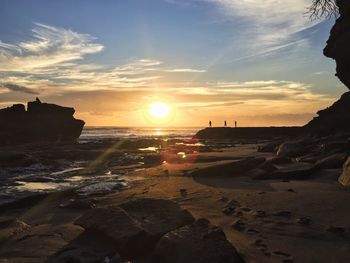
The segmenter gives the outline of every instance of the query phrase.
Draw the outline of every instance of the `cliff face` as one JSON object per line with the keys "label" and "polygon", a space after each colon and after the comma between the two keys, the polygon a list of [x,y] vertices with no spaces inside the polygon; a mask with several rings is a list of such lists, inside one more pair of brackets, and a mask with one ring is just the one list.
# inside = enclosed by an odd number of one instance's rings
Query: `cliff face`
{"label": "cliff face", "polygon": [[342,97],[331,106],[316,113],[319,115],[316,117],[305,126],[310,132],[315,133],[324,134],[328,134],[345,131],[350,131],[350,92],[348,92],[344,94],[343,93]]}
{"label": "cliff face", "polygon": [[331,31],[330,37],[324,50],[324,55],[328,57],[333,58],[336,62],[337,66],[336,71],[336,75],[350,90],[350,1],[346,0],[338,0],[337,3],[339,7],[340,16],[337,20]]}
{"label": "cliff face", "polygon": [[[332,58],[336,61],[336,76],[350,89],[350,0],[337,0],[340,15],[332,29],[324,51],[325,56]],[[350,92],[343,94],[341,98],[331,106],[318,112],[318,116],[316,117],[305,126],[309,131],[313,133],[328,134],[336,132],[350,131]]]}
{"label": "cliff face", "polygon": [[81,133],[84,125],[84,121],[75,119],[73,116],[75,111],[73,108],[68,108],[53,104],[41,103],[38,99],[33,102],[28,102],[27,112],[23,104],[17,104],[5,109],[0,109],[0,136],[1,138],[0,145],[8,145],[24,143],[41,142],[75,142]]}

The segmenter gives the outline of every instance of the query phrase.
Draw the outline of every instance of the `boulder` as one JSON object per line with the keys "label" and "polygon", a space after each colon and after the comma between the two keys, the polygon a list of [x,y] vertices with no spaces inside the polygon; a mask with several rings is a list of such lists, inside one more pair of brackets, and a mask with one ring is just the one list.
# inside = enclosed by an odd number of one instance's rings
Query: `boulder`
{"label": "boulder", "polygon": [[116,207],[100,208],[92,209],[76,220],[76,224],[81,226],[88,231],[96,231],[106,236],[112,240],[120,254],[128,258],[137,257],[148,253],[156,243],[162,235],[168,232],[192,223],[194,219],[191,214],[172,201],[153,199],[140,199],[128,202]]}
{"label": "boulder", "polygon": [[278,148],[281,143],[280,141],[276,142],[271,142],[264,144],[258,146],[258,152],[265,152],[272,153],[270,152],[274,153],[276,152]]}
{"label": "boulder", "polygon": [[118,249],[126,254],[128,254],[129,249],[132,247],[136,248],[141,245],[140,241],[147,241],[147,236],[146,232],[139,223],[128,215],[122,208],[118,207],[110,207],[108,208],[96,208],[91,210],[87,212],[75,221],[75,225],[76,224],[84,228],[85,230],[100,233],[112,239]]}
{"label": "boulder", "polygon": [[259,176],[257,176],[253,179],[263,179],[267,180],[274,179],[286,179],[290,180],[295,179],[293,180],[307,179],[312,175],[315,170],[314,165],[307,163],[292,163],[290,164],[282,165],[278,166],[276,170],[270,173],[266,173]]}
{"label": "boulder", "polygon": [[300,142],[285,142],[278,147],[277,154],[278,157],[295,157],[300,155],[304,153],[305,151],[305,146]]}
{"label": "boulder", "polygon": [[[31,262],[56,262],[47,259],[62,250],[80,234],[83,230],[81,227],[70,224],[57,225],[45,224],[43,225],[39,225],[27,227],[19,232],[15,232],[11,239],[6,242],[1,243],[0,250],[0,259],[6,258],[9,262],[29,262],[25,259],[31,259]],[[70,262],[68,261],[60,261],[63,262]]]}
{"label": "boulder", "polygon": [[244,262],[235,249],[227,240],[224,233],[220,228],[213,226],[205,219],[200,219],[192,224],[173,231],[165,235],[161,238],[154,251],[151,262],[158,263],[180,263],[185,262],[208,263],[242,263]]}
{"label": "boulder", "polygon": [[322,150],[323,150],[328,153],[328,152],[333,153],[348,151],[350,150],[350,142],[347,138],[340,141],[335,141],[327,142],[322,145]]}
{"label": "boulder", "polygon": [[260,165],[266,161],[266,159],[262,157],[258,157],[254,158],[250,157],[241,160],[225,164],[223,164],[215,165],[192,171],[191,175],[195,177],[206,177],[213,176],[217,177],[219,176],[223,177],[238,176],[236,177],[242,176],[246,176],[250,170],[256,168]]}
{"label": "boulder", "polygon": [[350,158],[349,156],[346,162],[345,162],[343,166],[343,170],[341,175],[338,180],[341,185],[348,187],[350,187]]}
{"label": "boulder", "polygon": [[41,142],[39,143],[56,142],[75,142],[81,133],[84,125],[84,121],[75,119],[73,116],[75,111],[73,108],[68,108],[53,104],[42,103],[38,98],[36,101],[28,102],[27,112],[24,105],[18,104],[14,105],[11,107],[0,110],[0,132],[1,140],[0,145],[10,145],[24,143]]}
{"label": "boulder", "polygon": [[315,168],[318,169],[332,169],[341,168],[346,160],[347,158],[347,154],[343,153],[339,153],[337,154],[333,154],[323,158],[319,160],[315,163]]}
{"label": "boulder", "polygon": [[163,235],[168,232],[183,226],[193,223],[194,219],[192,215],[186,210],[182,209],[179,205],[172,201],[160,199],[139,199],[125,203],[119,206],[126,211],[130,217],[137,221],[146,232],[152,239],[159,239]]}
{"label": "boulder", "polygon": [[98,232],[90,231],[85,231],[78,236],[54,254],[50,256],[46,262],[49,263],[65,263],[69,262],[86,263],[96,263],[109,262],[105,260],[107,260],[118,254],[112,240],[106,236]]}

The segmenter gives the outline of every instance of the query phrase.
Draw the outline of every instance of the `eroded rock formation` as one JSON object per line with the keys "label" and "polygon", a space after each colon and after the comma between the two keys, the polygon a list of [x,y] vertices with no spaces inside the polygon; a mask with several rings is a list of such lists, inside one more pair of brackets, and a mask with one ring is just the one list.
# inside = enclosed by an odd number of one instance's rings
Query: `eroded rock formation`
{"label": "eroded rock formation", "polygon": [[336,71],[336,75],[350,90],[350,1],[344,0],[338,0],[337,4],[339,7],[339,11],[340,15],[332,29],[330,37],[324,50],[325,56],[332,58],[336,61],[337,66]]}
{"label": "eroded rock formation", "polygon": [[76,111],[72,108],[64,107],[58,105],[43,103],[37,98],[36,101],[28,102],[27,111],[24,105],[20,104],[16,104],[10,107],[0,110],[0,145],[8,145],[32,142],[74,142],[80,135],[84,125],[84,121],[75,119],[73,116]]}
{"label": "eroded rock formation", "polygon": [[318,116],[316,117],[305,126],[307,129],[313,133],[324,134],[328,134],[347,131],[350,131],[350,92],[348,92],[344,94],[343,93],[342,97],[331,106],[318,112]]}

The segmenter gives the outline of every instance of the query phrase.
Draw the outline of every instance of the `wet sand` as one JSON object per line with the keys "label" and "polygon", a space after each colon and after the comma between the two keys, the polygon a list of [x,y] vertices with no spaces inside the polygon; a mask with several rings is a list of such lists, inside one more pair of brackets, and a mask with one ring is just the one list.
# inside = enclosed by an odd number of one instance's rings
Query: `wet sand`
{"label": "wet sand", "polygon": [[[189,174],[193,169],[214,165],[228,160],[211,162],[170,164],[166,162],[161,165],[135,172],[127,177],[133,182],[130,189],[108,195],[81,199],[71,190],[45,196],[39,199],[2,207],[0,214],[0,245],[0,262],[45,262],[46,258],[55,253],[83,232],[82,228],[72,223],[93,205],[99,207],[121,204],[127,201],[143,198],[152,198],[173,200],[186,209],[196,218],[207,218],[211,223],[221,227],[229,240],[247,262],[350,262],[350,215],[349,211],[350,191],[341,187],[336,181],[340,173],[339,169],[318,171],[312,179],[300,181],[265,180],[261,181],[235,174],[221,178],[216,177],[192,178]],[[201,158],[217,157],[226,158],[233,158],[262,155],[269,158],[269,154],[257,153],[254,145],[227,148],[222,151],[199,154]],[[18,218],[16,223],[6,224],[5,218]]]}

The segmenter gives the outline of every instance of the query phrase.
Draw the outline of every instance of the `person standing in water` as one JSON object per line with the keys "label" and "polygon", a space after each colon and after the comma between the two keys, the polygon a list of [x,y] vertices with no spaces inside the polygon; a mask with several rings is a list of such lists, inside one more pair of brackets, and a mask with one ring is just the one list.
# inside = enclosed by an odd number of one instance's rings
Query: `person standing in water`
{"label": "person standing in water", "polygon": [[235,121],[235,128],[237,128],[237,121]]}
{"label": "person standing in water", "polygon": [[224,127],[227,127],[227,123],[228,122],[224,121]]}
{"label": "person standing in water", "polygon": [[209,126],[211,129],[212,125],[212,122],[210,120],[209,122]]}

